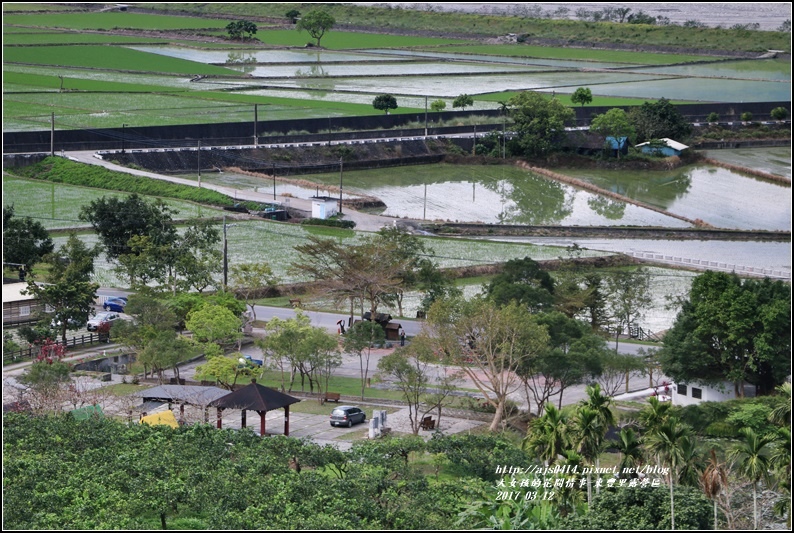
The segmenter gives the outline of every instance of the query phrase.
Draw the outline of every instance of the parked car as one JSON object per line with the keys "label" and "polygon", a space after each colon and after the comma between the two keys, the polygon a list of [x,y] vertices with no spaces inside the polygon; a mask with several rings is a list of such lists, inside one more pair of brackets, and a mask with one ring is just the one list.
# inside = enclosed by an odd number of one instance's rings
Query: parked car
{"label": "parked car", "polygon": [[94,317],[89,320],[86,327],[88,331],[96,331],[99,326],[104,323],[111,323],[121,318],[119,314],[115,312],[99,312]]}
{"label": "parked car", "polygon": [[330,418],[330,426],[343,426],[352,427],[353,424],[358,423],[364,423],[366,420],[366,415],[361,409],[353,406],[338,406],[332,412]]}
{"label": "parked car", "polygon": [[123,313],[125,308],[127,304],[127,298],[123,297],[109,297],[106,301],[102,307],[107,311],[111,311],[119,313]]}

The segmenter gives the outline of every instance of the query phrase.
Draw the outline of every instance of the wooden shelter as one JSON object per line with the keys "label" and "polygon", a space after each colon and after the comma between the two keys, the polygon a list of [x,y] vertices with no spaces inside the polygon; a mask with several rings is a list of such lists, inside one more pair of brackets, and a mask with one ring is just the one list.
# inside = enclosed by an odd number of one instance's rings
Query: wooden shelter
{"label": "wooden shelter", "polygon": [[300,400],[259,384],[253,379],[250,384],[213,401],[209,405],[217,408],[217,428],[222,428],[222,409],[236,409],[242,411],[241,420],[241,426],[246,428],[246,411],[250,410],[258,412],[260,418],[260,435],[264,436],[266,432],[266,412],[282,408],[285,412],[284,423],[284,435],[289,436],[289,405],[300,402]]}

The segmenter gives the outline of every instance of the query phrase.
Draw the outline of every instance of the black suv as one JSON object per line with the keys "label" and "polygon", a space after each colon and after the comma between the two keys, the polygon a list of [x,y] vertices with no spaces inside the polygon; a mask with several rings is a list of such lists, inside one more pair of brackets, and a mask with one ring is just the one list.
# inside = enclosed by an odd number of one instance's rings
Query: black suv
{"label": "black suv", "polygon": [[332,412],[330,418],[330,426],[344,426],[351,427],[355,423],[364,423],[366,420],[366,415],[361,409],[353,406],[338,406]]}

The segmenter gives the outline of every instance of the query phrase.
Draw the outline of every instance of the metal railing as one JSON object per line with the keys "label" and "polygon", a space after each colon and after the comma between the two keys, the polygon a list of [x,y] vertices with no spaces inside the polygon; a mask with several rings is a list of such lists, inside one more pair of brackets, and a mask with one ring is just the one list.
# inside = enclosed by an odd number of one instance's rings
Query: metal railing
{"label": "metal railing", "polygon": [[703,259],[693,259],[668,255],[642,252],[632,252],[630,255],[635,258],[652,260],[658,262],[681,265],[706,270],[716,270],[771,278],[787,280],[791,280],[791,271],[746,266],[716,261],[712,261]]}

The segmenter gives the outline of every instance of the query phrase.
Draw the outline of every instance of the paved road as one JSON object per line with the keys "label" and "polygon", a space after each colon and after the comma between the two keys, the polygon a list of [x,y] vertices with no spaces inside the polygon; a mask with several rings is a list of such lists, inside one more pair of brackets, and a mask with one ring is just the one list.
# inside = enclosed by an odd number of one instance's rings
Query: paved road
{"label": "paved road", "polygon": [[[129,168],[98,158],[95,151],[77,151],[68,153],[67,157],[72,160],[87,164],[102,166],[111,170],[194,187],[198,185],[196,181]],[[345,206],[343,212],[344,219],[355,221],[357,230],[375,232],[385,226],[410,224],[410,222],[400,219],[358,212]],[[238,189],[215,184],[203,183],[201,187],[215,191],[236,199],[261,203],[273,203],[273,195],[252,190]],[[312,214],[311,200],[291,197],[277,196],[275,200],[281,204]]]}

